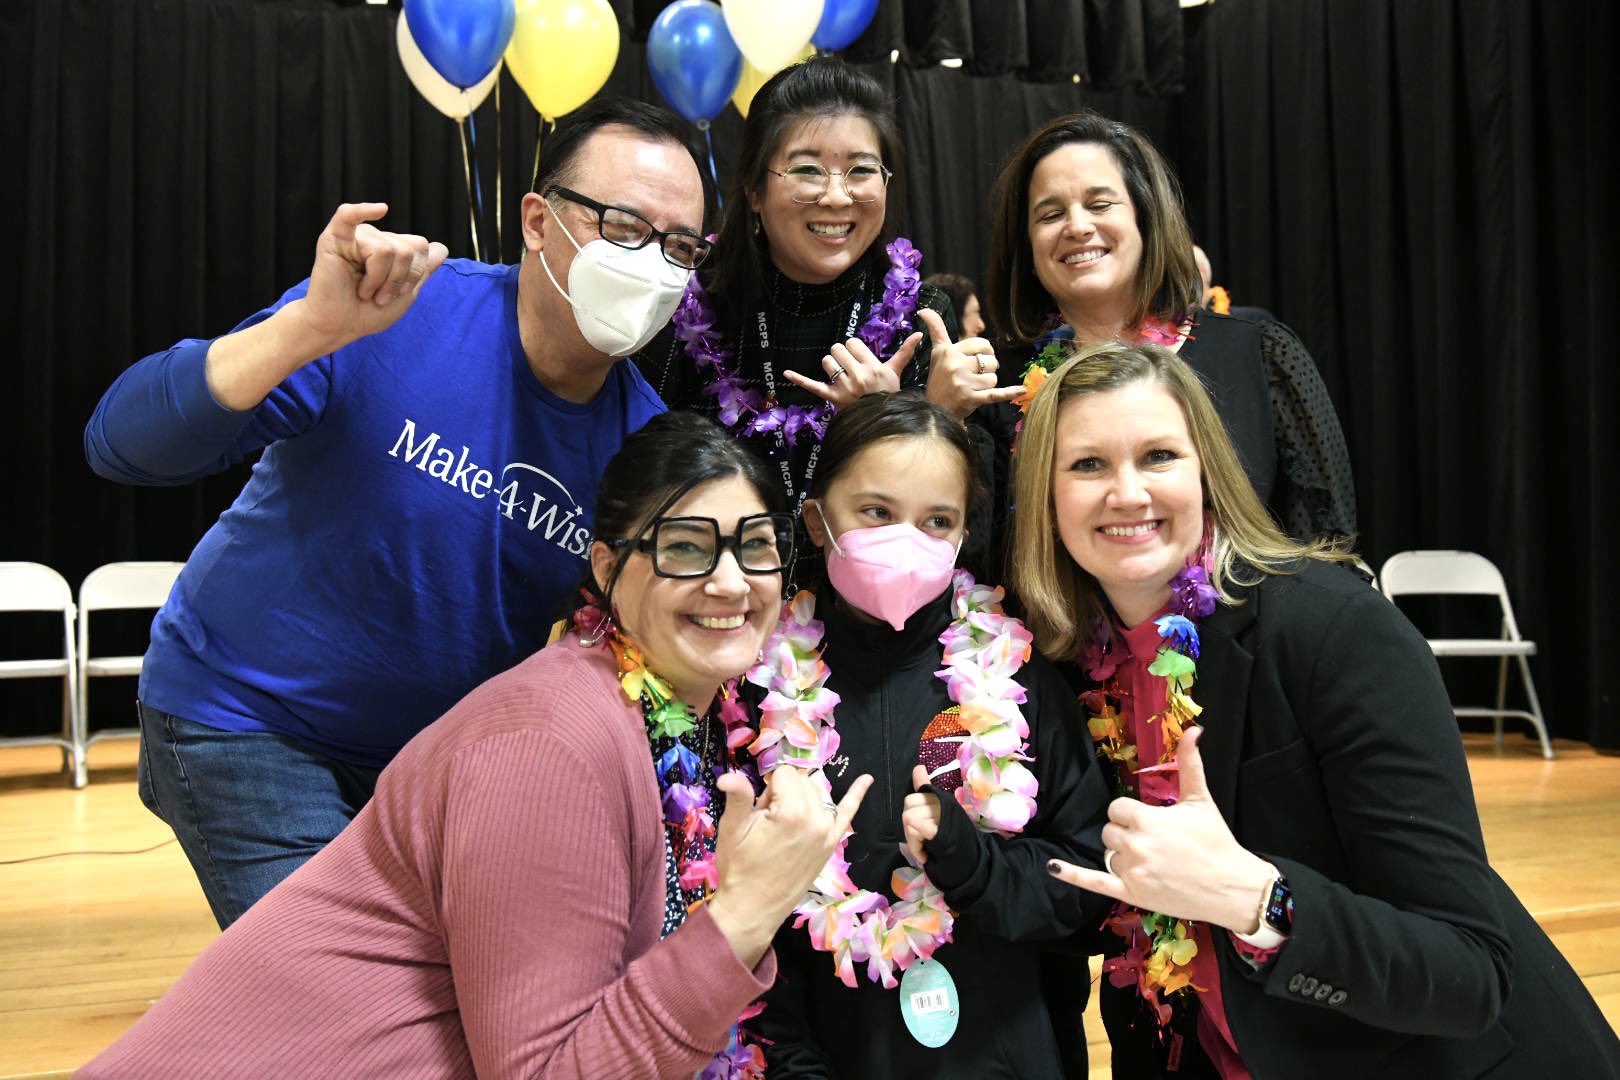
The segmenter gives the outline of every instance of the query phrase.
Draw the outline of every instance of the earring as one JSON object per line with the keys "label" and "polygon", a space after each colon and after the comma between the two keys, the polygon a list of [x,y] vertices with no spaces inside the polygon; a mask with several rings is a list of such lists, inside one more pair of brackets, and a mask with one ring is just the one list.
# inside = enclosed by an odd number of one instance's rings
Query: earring
{"label": "earring", "polygon": [[762,225],[761,220],[758,216],[754,216],[752,230],[753,235],[758,236],[762,230]]}
{"label": "earring", "polygon": [[588,636],[581,639],[581,645],[588,647],[593,647],[597,645],[610,633],[615,629],[612,614],[604,611],[601,618]]}

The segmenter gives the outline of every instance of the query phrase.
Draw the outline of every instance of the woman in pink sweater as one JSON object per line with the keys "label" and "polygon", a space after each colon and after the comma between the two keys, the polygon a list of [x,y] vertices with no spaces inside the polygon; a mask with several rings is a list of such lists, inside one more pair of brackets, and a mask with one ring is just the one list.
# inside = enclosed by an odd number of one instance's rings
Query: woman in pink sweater
{"label": "woman in pink sweater", "polygon": [[667,413],[630,438],[605,472],[590,553],[594,596],[559,641],[473,692],[409,744],[383,774],[373,800],[336,840],[223,934],[134,1028],[79,1073],[87,1078],[264,1077],[756,1077],[762,1057],[738,1032],[738,1020],[775,976],[769,941],[845,833],[869,781],[864,778],[836,808],[798,769],[775,769],[756,798],[748,778],[725,768],[742,740],[726,736],[743,719],[728,686],[752,664],[776,621],[793,528],[765,466],[706,419]]}

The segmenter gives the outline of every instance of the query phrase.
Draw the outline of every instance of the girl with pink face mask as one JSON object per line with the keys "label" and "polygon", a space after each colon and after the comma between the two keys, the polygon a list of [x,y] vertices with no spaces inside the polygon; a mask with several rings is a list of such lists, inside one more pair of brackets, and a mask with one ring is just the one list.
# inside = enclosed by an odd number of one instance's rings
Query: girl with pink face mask
{"label": "girl with pink face mask", "polygon": [[793,602],[749,680],[762,690],[760,740],[780,739],[760,757],[761,765],[790,763],[824,776],[833,802],[862,773],[876,778],[846,842],[775,940],[779,975],[757,1020],[771,1076],[1058,1077],[1086,1045],[1078,1015],[1059,1012],[1042,991],[1040,955],[1099,923],[1107,906],[1055,885],[1045,866],[1054,857],[1097,864],[1108,792],[1084,744],[1084,722],[1074,695],[1031,645],[1022,623],[1001,611],[999,590],[955,568],[976,491],[973,444],[963,423],[916,392],[868,396],[842,411],[828,429],[803,525],[826,560],[823,581]]}

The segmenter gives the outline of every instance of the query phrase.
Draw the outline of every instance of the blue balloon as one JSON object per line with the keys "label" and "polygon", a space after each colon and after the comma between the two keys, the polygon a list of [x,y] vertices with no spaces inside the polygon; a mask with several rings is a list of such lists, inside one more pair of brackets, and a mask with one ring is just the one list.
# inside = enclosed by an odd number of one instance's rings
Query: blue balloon
{"label": "blue balloon", "polygon": [[825,0],[822,17],[811,40],[818,49],[829,51],[844,49],[858,38],[872,21],[878,6],[878,0]]}
{"label": "blue balloon", "polygon": [[485,78],[500,60],[513,34],[516,18],[516,0],[405,0],[404,11],[410,33],[426,59],[445,80],[461,89],[471,88]]}
{"label": "blue balloon", "polygon": [[741,77],[743,57],[726,26],[720,6],[711,0],[678,0],[660,12],[648,35],[647,59],[655,86],[673,108],[691,122],[706,123],[726,106]]}

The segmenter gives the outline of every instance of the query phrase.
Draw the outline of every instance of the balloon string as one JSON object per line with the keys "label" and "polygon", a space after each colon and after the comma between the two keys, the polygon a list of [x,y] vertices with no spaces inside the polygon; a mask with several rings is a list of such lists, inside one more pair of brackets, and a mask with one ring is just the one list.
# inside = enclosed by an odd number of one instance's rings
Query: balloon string
{"label": "balloon string", "polygon": [[497,261],[504,261],[504,239],[502,193],[502,174],[504,170],[504,161],[502,157],[502,131],[500,93],[500,79],[497,74],[494,89],[495,123],[496,127],[496,176],[495,211],[496,245],[495,257]]}
{"label": "balloon string", "polygon": [[460,132],[464,163],[464,177],[466,181],[469,200],[468,205],[470,233],[474,257],[482,261],[478,234],[477,219],[474,207],[474,190],[466,118],[458,121]]}
{"label": "balloon string", "polygon": [[548,121],[543,115],[537,115],[536,139],[533,165],[531,171],[531,181],[528,189],[533,192],[538,192],[539,182],[539,172],[541,152]]}
{"label": "balloon string", "polygon": [[701,125],[704,134],[707,147],[709,165],[712,179],[714,183],[717,208],[722,213],[724,209],[723,198],[715,160],[711,126],[706,122]]}
{"label": "balloon string", "polygon": [[[476,123],[473,115],[469,114],[467,121],[471,151],[471,172],[476,208],[477,220],[483,222],[486,217],[485,201],[482,194],[481,173],[477,150]],[[481,249],[477,257],[482,261],[487,261],[487,251]]]}

